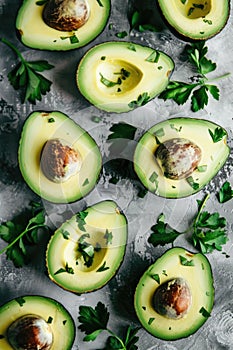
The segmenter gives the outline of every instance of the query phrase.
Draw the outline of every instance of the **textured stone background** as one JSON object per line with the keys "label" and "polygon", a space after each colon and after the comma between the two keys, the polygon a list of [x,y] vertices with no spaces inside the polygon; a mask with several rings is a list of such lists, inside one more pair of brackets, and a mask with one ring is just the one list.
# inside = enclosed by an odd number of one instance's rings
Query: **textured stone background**
{"label": "textured stone background", "polygon": [[[118,273],[107,286],[98,291],[80,296],[76,296],[54,285],[45,275],[44,253],[46,242],[41,242],[41,248],[35,256],[35,260],[28,266],[21,269],[14,268],[12,263],[6,260],[4,255],[0,257],[0,304],[20,295],[29,294],[40,294],[60,300],[77,321],[79,305],[95,305],[100,300],[109,307],[112,328],[120,335],[126,325],[140,326],[133,309],[133,296],[136,283],[147,266],[169,247],[153,248],[147,243],[150,228],[162,210],[172,226],[179,230],[185,230],[196,211],[196,200],[203,198],[205,193],[212,193],[206,207],[210,212],[216,210],[228,220],[229,240],[224,249],[230,258],[219,252],[208,255],[213,271],[216,291],[215,304],[211,317],[197,333],[187,339],[171,342],[160,341],[141,329],[140,334],[139,349],[151,350],[210,349],[218,350],[225,349],[233,349],[233,251],[232,247],[233,209],[233,202],[230,201],[223,205],[219,204],[215,195],[221,184],[228,179],[233,185],[233,157],[232,153],[224,167],[214,179],[198,194],[188,198],[176,200],[162,199],[148,193],[144,199],[138,199],[134,188],[129,181],[123,180],[115,186],[108,183],[107,178],[102,177],[94,190],[84,199],[71,205],[56,205],[43,201],[52,226],[57,227],[66,216],[104,199],[114,199],[126,214],[129,224],[129,239],[125,259]],[[221,93],[220,102],[212,100],[205,109],[194,114],[190,110],[190,105],[178,106],[172,102],[155,99],[146,105],[132,112],[120,115],[103,112],[89,105],[80,95],[75,84],[75,74],[78,63],[83,54],[95,44],[110,40],[117,40],[115,33],[125,30],[129,32],[128,12],[132,8],[132,4],[124,0],[112,0],[112,10],[109,22],[113,24],[111,31],[107,26],[103,33],[86,47],[68,52],[45,52],[24,47],[16,38],[14,24],[17,11],[21,3],[21,0],[0,0],[0,35],[15,44],[23,53],[27,59],[46,59],[56,67],[45,75],[53,81],[51,92],[35,105],[20,103],[20,93],[15,91],[7,80],[7,74],[15,65],[15,54],[4,45],[0,45],[0,222],[9,220],[19,213],[31,199],[39,199],[29,189],[23,180],[18,169],[17,155],[18,143],[23,123],[29,113],[35,110],[59,110],[67,114],[87,130],[95,138],[103,153],[106,151],[104,146],[111,124],[122,121],[133,124],[141,129],[146,129],[158,122],[171,117],[197,117],[216,122],[226,128],[229,133],[229,146],[233,147],[233,76],[218,83]],[[164,25],[161,33],[146,32],[142,35],[134,31],[124,39],[162,50],[173,57],[176,67],[172,79],[182,80],[190,74],[188,65],[182,54],[185,43],[172,34]],[[233,73],[233,17],[231,16],[227,26],[219,35],[208,41],[209,57],[218,64],[217,72],[211,73],[213,77],[229,72]],[[83,334],[78,331],[73,350],[95,349],[104,345],[104,336],[100,337],[99,341],[86,344],[82,342]],[[176,243],[192,250],[188,242],[180,238]],[[98,124],[92,121],[94,115],[102,119]],[[161,19],[154,13],[155,20],[161,23]],[[5,245],[0,241],[0,248]]]}

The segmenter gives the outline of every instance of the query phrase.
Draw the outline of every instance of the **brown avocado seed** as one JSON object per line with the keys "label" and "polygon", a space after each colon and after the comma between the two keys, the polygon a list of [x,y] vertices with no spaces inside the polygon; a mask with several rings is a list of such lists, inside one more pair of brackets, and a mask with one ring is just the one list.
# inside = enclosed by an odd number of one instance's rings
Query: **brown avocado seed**
{"label": "brown avocado seed", "polygon": [[53,342],[53,336],[51,328],[49,324],[41,317],[36,315],[29,314],[21,317],[14,321],[9,327],[7,331],[7,337],[8,341],[14,350],[50,350],[52,346]]}
{"label": "brown avocado seed", "polygon": [[88,2],[85,0],[48,0],[43,10],[43,19],[46,24],[51,27],[57,30],[62,31],[71,31],[76,30],[82,26],[86,23],[89,17],[90,11]]}
{"label": "brown avocado seed", "polygon": [[189,177],[197,167],[201,159],[201,149],[195,144],[191,141],[183,138],[174,138],[161,143],[158,147],[155,152],[155,156],[163,172],[165,177],[175,180],[178,180]]}
{"label": "brown avocado seed", "polygon": [[54,182],[59,183],[67,181],[69,178],[78,173],[81,167],[82,161],[80,153],[69,145],[66,141],[59,139],[51,139],[46,142],[42,150],[41,155],[41,169],[45,176],[50,180]]}
{"label": "brown avocado seed", "polygon": [[159,314],[167,317],[173,319],[178,319],[183,317],[188,311],[190,307],[192,300],[190,289],[186,281],[182,278],[175,278],[168,281],[159,286],[156,290],[154,294],[153,301],[154,308]]}

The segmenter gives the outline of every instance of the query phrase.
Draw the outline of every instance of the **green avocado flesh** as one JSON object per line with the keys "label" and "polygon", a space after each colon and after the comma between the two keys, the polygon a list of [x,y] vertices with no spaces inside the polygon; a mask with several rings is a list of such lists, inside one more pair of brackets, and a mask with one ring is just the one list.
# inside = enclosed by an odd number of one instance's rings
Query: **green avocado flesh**
{"label": "green avocado flesh", "polygon": [[24,1],[18,12],[16,23],[16,28],[22,42],[24,44],[29,47],[42,50],[57,50],[62,51],[74,49],[84,46],[97,37],[103,30],[106,25],[110,12],[110,0],[87,0],[90,10],[90,14],[86,23],[81,27],[76,30],[66,31],[62,31],[52,28],[45,23],[42,17],[44,5],[37,4],[37,0],[24,0]]}
{"label": "green avocado flesh", "polygon": [[207,40],[221,31],[227,23],[230,11],[230,0],[199,0],[195,1],[191,0],[172,0],[168,1],[162,0],[158,0],[158,4],[164,17],[168,23],[173,29],[184,37],[194,40]]}
{"label": "green avocado flesh", "polygon": [[[19,148],[19,164],[21,172],[26,182],[33,191],[41,197],[51,202],[58,203],[63,203],[72,202],[81,199],[93,189],[98,179],[102,165],[102,158],[98,147],[96,143],[88,133],[66,115],[57,111],[51,112],[34,112],[27,118],[22,131]],[[45,144],[49,140],[55,139],[60,139],[70,144],[72,148],[79,152],[81,159],[81,166],[80,170],[63,182],[59,183],[51,181],[42,170],[41,165],[41,158]]]}
{"label": "green avocado flesh", "polygon": [[[141,278],[136,288],[134,304],[137,315],[143,327],[154,336],[166,340],[174,340],[189,336],[199,329],[207,319],[211,312],[214,301],[214,293],[213,278],[210,264],[205,256],[199,253],[193,254],[182,248],[175,247],[167,251],[150,266]],[[191,295],[189,308],[183,316],[175,318],[170,316],[169,312],[171,311],[168,306],[169,311],[166,315],[160,312],[155,311],[155,297],[160,289],[169,285],[175,278],[185,282],[188,287]],[[175,299],[170,299],[171,303]]]}
{"label": "green avocado flesh", "polygon": [[151,48],[127,42],[105,42],[92,48],[84,55],[78,67],[77,74],[77,84],[80,91],[87,100],[98,108],[106,111],[119,113],[128,111],[145,104],[165,89],[168,83],[170,75],[174,68],[174,64],[171,58],[164,53]]}
{"label": "green avocado flesh", "polygon": [[64,223],[55,233],[48,244],[47,255],[47,261],[48,273],[51,280],[63,288],[72,292],[79,294],[88,292],[99,289],[107,283],[116,273],[123,259],[127,240],[127,222],[125,216],[120,211],[115,202],[107,200],[98,203],[75,215],[69,220]]}
{"label": "green avocado flesh", "polygon": [[12,323],[23,316],[31,314],[39,316],[49,324],[53,335],[53,343],[50,350],[71,350],[75,335],[75,327],[73,319],[67,310],[59,303],[51,298],[40,296],[24,296],[17,298],[10,301],[0,307],[0,350],[13,350],[12,346],[9,343],[7,337],[7,330]]}
{"label": "green avocado flesh", "polygon": [[[140,180],[147,189],[153,193],[162,197],[169,198],[179,198],[189,196],[201,190],[217,173],[225,163],[231,150],[227,144],[227,132],[216,124],[206,120],[190,118],[172,118],[157,124],[152,127],[142,136],[137,145],[134,156],[134,168]],[[198,146],[201,151],[201,158],[197,167],[192,170],[194,171],[185,178],[177,179],[173,179],[166,176],[158,160],[155,156],[158,149],[169,140],[178,139],[183,139],[189,140]],[[210,133],[215,133],[215,130],[222,130],[224,134],[222,138],[218,142],[214,142]]]}

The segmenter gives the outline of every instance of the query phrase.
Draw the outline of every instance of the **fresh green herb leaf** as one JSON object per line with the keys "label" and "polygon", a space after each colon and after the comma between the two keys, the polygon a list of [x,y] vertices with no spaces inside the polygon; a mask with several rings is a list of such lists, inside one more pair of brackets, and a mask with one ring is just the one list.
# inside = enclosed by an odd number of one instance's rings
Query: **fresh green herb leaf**
{"label": "fresh green herb leaf", "polygon": [[190,176],[186,178],[186,180],[191,187],[195,190],[198,190],[199,188],[199,183],[195,182],[195,181],[192,176]]}
{"label": "fresh green herb leaf", "polygon": [[18,297],[16,298],[15,299],[15,300],[19,305],[21,308],[25,303],[26,302],[25,299],[22,297]]}
{"label": "fresh green herb leaf", "polygon": [[79,238],[78,243],[78,252],[80,252],[84,260],[84,265],[88,266],[86,267],[91,267],[93,263],[95,251],[93,245],[85,241],[85,239],[90,237],[90,235],[88,234],[84,234]]}
{"label": "fresh green herb leaf", "polygon": [[112,244],[113,235],[112,232],[108,231],[108,229],[106,229],[106,231],[104,235],[104,237],[106,240],[106,244],[109,245],[107,244]]}
{"label": "fresh green herb leaf", "polygon": [[126,38],[124,37],[128,36],[128,33],[125,31],[120,32],[116,33],[116,36],[121,39]]}
{"label": "fresh green herb leaf", "polygon": [[82,185],[83,186],[85,186],[89,184],[89,180],[90,179],[86,178]]}
{"label": "fresh green herb leaf", "polygon": [[79,43],[79,40],[76,34],[74,32],[73,34],[68,36],[63,36],[59,38],[62,40],[67,40],[67,39],[69,40],[71,44]]}
{"label": "fresh green herb leaf", "polygon": [[203,316],[203,317],[207,318],[211,316],[209,312],[203,307],[201,307],[200,311],[199,309],[199,314],[200,312]]}
{"label": "fresh green herb leaf", "polygon": [[136,48],[134,44],[130,43],[128,47],[129,50],[134,51],[136,52]]}
{"label": "fresh green herb leaf", "polygon": [[82,211],[78,213],[77,212],[76,219],[77,224],[78,222],[78,227],[80,230],[85,232],[86,230],[84,226],[86,225],[85,217],[86,218],[88,214],[88,212]]}
{"label": "fresh green herb leaf", "polygon": [[156,50],[154,50],[145,60],[148,62],[154,63],[158,63],[160,56],[160,52]]}
{"label": "fresh green herb leaf", "polygon": [[220,189],[218,194],[217,197],[220,203],[224,203],[232,199],[233,197],[233,190],[230,183],[227,180],[222,186]]}
{"label": "fresh green herb leaf", "polygon": [[163,214],[160,214],[160,215],[157,220],[157,223],[151,227],[152,232],[148,240],[148,242],[152,244],[154,246],[162,245],[162,246],[169,243],[173,243],[173,242],[181,233],[169,227],[167,223],[164,222],[164,218],[165,219]]}
{"label": "fresh green herb leaf", "polygon": [[98,272],[102,272],[108,270],[109,268],[110,267],[106,266],[106,261],[104,261],[103,265],[99,267],[100,268],[95,271]]}
{"label": "fresh green herb leaf", "polygon": [[116,124],[113,124],[109,130],[112,132],[108,137],[108,140],[118,139],[122,139],[132,140],[134,139],[137,128],[130,124],[122,122],[120,122]]}
{"label": "fresh green herb leaf", "polygon": [[156,318],[151,317],[148,322],[148,325],[151,325],[155,319]]}
{"label": "fresh green herb leaf", "polygon": [[131,101],[128,105],[129,107],[133,109],[134,108],[142,106],[148,103],[150,99],[150,97],[148,93],[147,92],[143,92],[145,93],[140,94],[137,99],[138,100]]}
{"label": "fresh green herb leaf", "polygon": [[61,230],[61,233],[64,239],[68,240],[70,235],[70,233],[66,230]]}
{"label": "fresh green herb leaf", "polygon": [[191,94],[193,89],[197,86],[199,85],[195,84],[190,84],[177,81],[170,81],[167,87],[158,97],[165,100],[171,99],[175,101],[178,105],[182,105],[183,104],[187,101]]}
{"label": "fresh green herb leaf", "polygon": [[189,260],[183,256],[179,255],[181,256],[179,256],[181,265],[186,266],[195,266],[194,262],[193,260]]}
{"label": "fresh green herb leaf", "polygon": [[47,321],[48,324],[51,324],[53,321],[53,317],[49,316],[49,317]]}
{"label": "fresh green herb leaf", "polygon": [[158,283],[159,285],[160,283],[160,278],[159,274],[154,274],[150,276]]}
{"label": "fresh green herb leaf", "polygon": [[223,128],[219,127],[217,127],[214,131],[213,133],[212,130],[209,129],[209,133],[214,143],[216,143],[222,140],[227,134],[227,133]]}
{"label": "fresh green herb leaf", "polygon": [[66,261],[65,268],[61,268],[54,273],[54,275],[56,275],[62,273],[74,274],[74,269],[71,267],[69,267],[67,262]]}
{"label": "fresh green herb leaf", "polygon": [[98,3],[100,7],[104,7],[104,6],[101,1],[102,0],[97,0],[97,4]]}
{"label": "fresh green herb leaf", "polygon": [[15,266],[16,267],[21,267],[29,263],[31,259],[30,252],[30,246],[38,243],[38,233],[40,229],[48,231],[48,227],[45,223],[45,213],[44,208],[40,204],[35,202],[31,202],[29,208],[24,210],[22,213],[15,217],[12,221],[8,221],[0,225],[0,238],[9,244],[0,251],[0,255],[6,251],[7,259],[11,259]]}
{"label": "fresh green herb leaf", "polygon": [[206,86],[201,86],[200,88],[194,91],[192,96],[191,99],[191,109],[193,112],[197,112],[199,110],[204,108],[204,106],[207,106],[208,102],[208,97],[207,90],[208,90]]}
{"label": "fresh green herb leaf", "polygon": [[2,37],[1,42],[5,44],[9,47],[16,53],[17,57],[20,61],[12,71],[8,73],[8,79],[11,84],[15,90],[21,89],[23,92],[23,102],[29,101],[33,104],[35,104],[37,100],[41,101],[43,95],[50,91],[50,89],[52,82],[50,81],[42,75],[37,72],[41,72],[53,68],[54,66],[43,60],[31,62],[25,60],[20,51],[11,43]]}
{"label": "fresh green herb leaf", "polygon": [[48,121],[48,123],[54,123],[55,121],[55,119],[53,118],[49,118]]}
{"label": "fresh green herb leaf", "polygon": [[206,172],[207,168],[207,165],[199,165],[197,168],[198,172],[202,172],[200,173]]}
{"label": "fresh green herb leaf", "polygon": [[118,77],[117,81],[113,81],[109,80],[106,78],[100,73],[99,72],[100,76],[100,82],[106,86],[107,87],[113,87],[117,85],[121,85],[122,82],[120,77],[119,79]]}

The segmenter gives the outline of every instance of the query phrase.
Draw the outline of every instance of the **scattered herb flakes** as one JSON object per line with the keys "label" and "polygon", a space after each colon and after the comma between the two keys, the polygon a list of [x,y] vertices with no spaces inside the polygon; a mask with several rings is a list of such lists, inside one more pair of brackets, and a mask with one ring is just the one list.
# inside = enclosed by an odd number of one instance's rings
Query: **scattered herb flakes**
{"label": "scattered herb flakes", "polygon": [[160,283],[160,278],[159,274],[154,274],[150,276],[158,283],[159,285]]}
{"label": "scattered herb flakes", "polygon": [[153,172],[149,178],[149,181],[154,184],[155,184],[157,190],[158,186],[158,182],[159,184],[158,178],[158,174],[155,172]]}
{"label": "scattered herb flakes", "polygon": [[85,217],[86,218],[88,214],[88,212],[82,211],[78,213],[77,212],[76,219],[77,224],[78,222],[78,227],[80,230],[85,232],[86,230],[84,226],[86,225]]}
{"label": "scattered herb flakes", "polygon": [[49,316],[47,322],[49,324],[51,324],[53,321],[53,317]]}
{"label": "scattered herb flakes", "polygon": [[176,127],[173,123],[171,124],[170,125],[171,129],[172,129],[178,132],[181,132],[182,128],[182,126],[178,127],[180,128]]}
{"label": "scattered herb flakes", "polygon": [[199,183],[195,182],[195,181],[192,176],[190,176],[186,178],[186,180],[191,187],[195,190],[198,190],[199,188]]}
{"label": "scattered herb flakes", "polygon": [[203,21],[203,22],[209,24],[207,25],[212,25],[213,24],[212,20],[209,20],[204,18]]}
{"label": "scattered herb flakes", "polygon": [[86,178],[83,183],[82,186],[85,186],[89,184],[89,180],[90,179]]}
{"label": "scattered herb flakes", "polygon": [[142,306],[142,308],[145,312],[146,311],[146,307],[144,306]]}
{"label": "scattered herb flakes", "polygon": [[106,266],[106,261],[104,261],[103,265],[99,267],[100,268],[95,271],[98,272],[102,272],[108,270],[109,268],[110,267]]}
{"label": "scattered herb flakes", "polygon": [[106,60],[106,56],[101,56],[101,60],[103,61]]}
{"label": "scattered herb flakes", "polygon": [[86,334],[83,340],[86,341],[93,341],[97,338],[99,334],[105,331],[111,335],[107,339],[105,350],[124,349],[135,350],[139,348],[135,345],[139,339],[136,335],[139,329],[140,328],[133,328],[130,326],[127,327],[125,336],[123,339],[118,337],[113,331],[108,328],[109,314],[107,307],[102,303],[98,302],[95,308],[88,306],[79,306],[79,315],[78,320],[80,322],[79,329]]}
{"label": "scattered herb flakes", "polygon": [[156,318],[151,317],[150,319],[149,317],[148,325],[151,325],[155,319]]}
{"label": "scattered herb flakes", "polygon": [[220,189],[218,195],[217,193],[217,197],[220,203],[224,203],[232,199],[233,197],[233,190],[230,183],[227,180],[222,186]]}
{"label": "scattered herb flakes", "polygon": [[55,121],[56,120],[52,117],[50,118],[48,118],[48,123],[54,123]]}
{"label": "scattered herb flakes", "polygon": [[145,60],[145,61],[153,63],[158,63],[160,56],[160,52],[156,50],[154,50]]}
{"label": "scattered herb flakes", "polygon": [[214,131],[213,133],[212,130],[208,129],[210,135],[214,143],[216,143],[222,140],[227,134],[227,133],[223,128],[219,127],[217,127]]}
{"label": "scattered herb flakes", "polygon": [[66,261],[65,268],[61,268],[54,273],[54,275],[56,275],[62,273],[74,274],[74,269],[71,267],[69,267],[67,262]]}
{"label": "scattered herb flakes", "polygon": [[193,260],[189,260],[183,256],[179,255],[181,256],[179,256],[181,265],[186,266],[195,266],[194,262]]}
{"label": "scattered herb flakes", "polygon": [[90,235],[88,234],[84,234],[79,238],[78,243],[78,252],[80,252],[84,260],[84,265],[88,267],[91,267],[93,263],[95,250],[92,244],[89,243],[85,241],[85,239],[90,237]]}
{"label": "scattered herb flakes", "polygon": [[79,43],[79,40],[76,34],[74,32],[73,34],[68,36],[63,36],[59,38],[62,40],[66,40],[68,39],[72,45],[73,44]]}
{"label": "scattered herb flakes", "polygon": [[117,37],[121,39],[126,38],[124,37],[128,36],[128,33],[125,31],[121,31],[123,32],[119,32],[115,34],[116,36]]}
{"label": "scattered herb flakes", "polygon": [[207,168],[207,165],[199,165],[197,168],[198,172],[202,172],[200,173],[206,172]]}
{"label": "scattered herb flakes", "polygon": [[203,317],[208,318],[211,316],[209,312],[203,307],[201,307],[201,309],[199,311],[200,315],[201,313]]}
{"label": "scattered herb flakes", "polygon": [[121,85],[122,82],[120,77],[119,79],[118,77],[117,81],[112,81],[106,78],[101,74],[103,73],[99,73],[100,75],[100,82],[104,85],[109,88],[109,87],[113,87],[117,85]]}
{"label": "scattered herb flakes", "polygon": [[180,0],[182,4],[185,4],[186,2],[186,0]]}
{"label": "scattered herb flakes", "polygon": [[134,108],[142,106],[148,103],[150,99],[150,97],[148,93],[146,92],[144,92],[138,96],[137,100],[131,101],[128,105],[129,107],[133,109]]}
{"label": "scattered herb flakes", "polygon": [[158,66],[157,68],[158,70],[162,70],[163,68],[163,66]]}
{"label": "scattered herb flakes", "polygon": [[130,43],[130,45],[128,47],[129,50],[134,51],[136,52],[136,48],[134,44]]}
{"label": "scattered herb flakes", "polygon": [[23,94],[23,104],[27,101],[31,102],[32,104],[36,104],[36,100],[41,101],[43,95],[50,91],[50,89],[52,82],[39,73],[43,71],[52,69],[54,66],[50,64],[44,60],[32,61],[28,61],[23,57],[21,53],[12,43],[5,39],[1,37],[0,41],[6,45],[14,51],[17,57],[20,61],[13,69],[13,70],[9,72],[7,76],[9,81],[15,90],[22,90]]}
{"label": "scattered herb flakes", "polygon": [[163,270],[162,273],[163,275],[168,276],[167,272],[165,271],[167,270]]}
{"label": "scattered herb flakes", "polygon": [[22,297],[17,297],[19,298],[15,298],[15,300],[19,305],[21,307],[26,303],[25,299]]}
{"label": "scattered herb flakes", "polygon": [[62,324],[63,323],[64,326],[67,322],[67,320],[63,320]]}
{"label": "scattered herb flakes", "polygon": [[104,7],[103,2],[102,4],[101,0],[96,0],[100,7]]}
{"label": "scattered herb flakes", "polygon": [[112,232],[108,231],[108,229],[106,229],[106,231],[104,235],[104,237],[106,240],[106,244],[109,245],[107,244],[112,244],[113,235]]}
{"label": "scattered herb flakes", "polygon": [[190,7],[188,11],[188,14],[186,15],[190,16],[193,12],[195,9],[194,7]]}
{"label": "scattered herb flakes", "polygon": [[64,239],[68,240],[70,235],[70,234],[67,230],[63,230],[62,228],[61,233]]}
{"label": "scattered herb flakes", "polygon": [[165,132],[163,128],[158,129],[157,131],[155,131],[154,135],[158,137],[163,137],[165,134]]}

